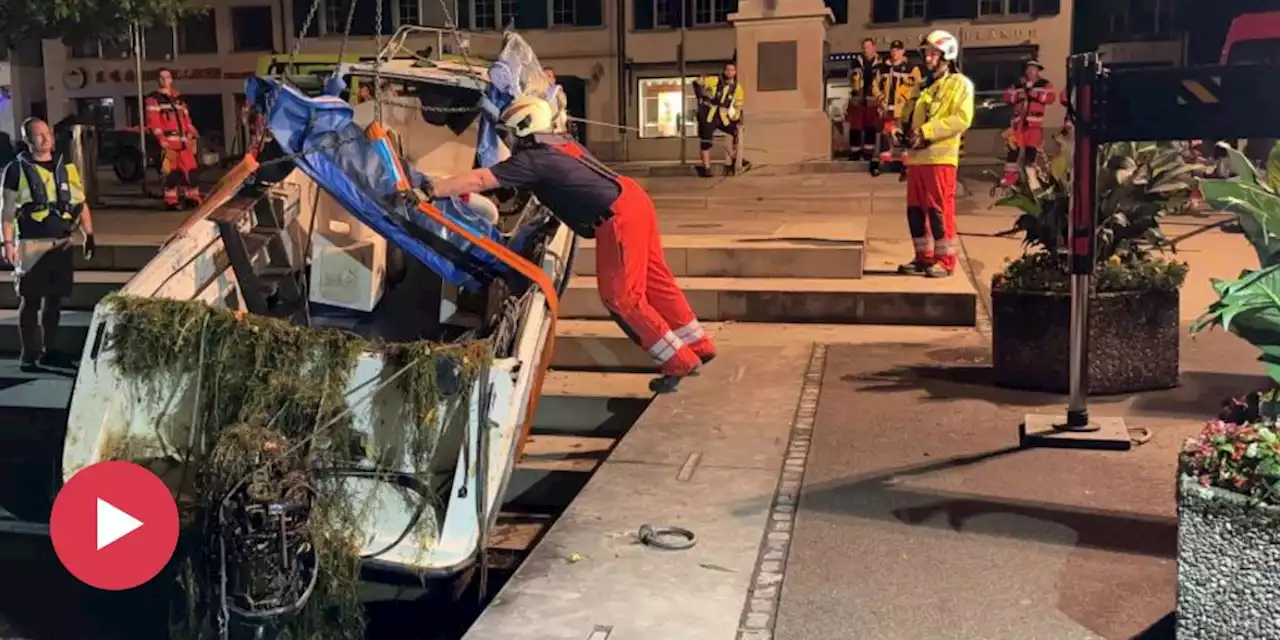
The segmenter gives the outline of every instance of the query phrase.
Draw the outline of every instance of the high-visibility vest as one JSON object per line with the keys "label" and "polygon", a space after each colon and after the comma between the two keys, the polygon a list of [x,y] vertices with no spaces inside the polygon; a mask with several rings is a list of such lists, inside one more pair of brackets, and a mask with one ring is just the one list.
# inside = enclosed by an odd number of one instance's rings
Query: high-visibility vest
{"label": "high-visibility vest", "polygon": [[903,130],[908,134],[919,132],[930,144],[923,149],[911,151],[907,162],[908,166],[937,164],[957,166],[961,151],[962,137],[972,124],[974,112],[974,85],[967,77],[957,72],[951,72],[940,79],[931,81],[918,91],[903,120]]}
{"label": "high-visibility vest", "polygon": [[74,225],[79,213],[79,208],[85,200],[81,181],[75,166],[66,162],[62,156],[55,157],[54,171],[50,172],[36,164],[27,154],[21,154],[14,161],[19,172],[17,194],[17,234],[19,239],[59,238],[65,236]]}
{"label": "high-visibility vest", "polygon": [[697,89],[700,94],[699,98],[699,118],[707,122],[711,122],[718,116],[722,124],[727,125],[738,119],[744,104],[745,98],[744,91],[740,83],[736,79],[732,80],[725,79],[720,76],[707,76],[698,81]]}

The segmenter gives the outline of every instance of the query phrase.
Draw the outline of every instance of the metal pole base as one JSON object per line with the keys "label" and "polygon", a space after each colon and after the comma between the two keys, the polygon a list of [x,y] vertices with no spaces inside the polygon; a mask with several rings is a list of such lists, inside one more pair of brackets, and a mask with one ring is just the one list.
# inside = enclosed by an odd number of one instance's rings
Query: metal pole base
{"label": "metal pole base", "polygon": [[1079,420],[1079,416],[1070,416],[1065,420],[1061,415],[1027,414],[1020,426],[1020,446],[1025,449],[1034,447],[1126,451],[1132,448],[1133,443],[1123,419],[1111,417],[1090,417],[1085,414],[1086,424],[1071,424]]}

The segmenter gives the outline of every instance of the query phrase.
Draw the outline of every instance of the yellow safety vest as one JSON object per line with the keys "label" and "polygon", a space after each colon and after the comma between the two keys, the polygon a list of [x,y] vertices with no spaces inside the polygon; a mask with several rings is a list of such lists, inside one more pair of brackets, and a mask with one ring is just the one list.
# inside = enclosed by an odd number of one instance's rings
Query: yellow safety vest
{"label": "yellow safety vest", "polygon": [[[85,200],[82,180],[75,165],[64,161],[59,157],[55,158],[55,171],[46,170],[24,155],[20,155],[9,167],[18,172],[16,196],[17,213],[16,220],[18,239],[53,238],[62,237],[71,229]],[[35,181],[41,182],[34,190],[32,186]]]}
{"label": "yellow safety vest", "polygon": [[[719,82],[720,76],[707,76],[699,81],[702,91],[702,99],[700,103],[699,114],[700,118],[711,123],[717,115],[723,124],[727,125],[739,118],[745,101],[744,91],[740,82],[735,82],[721,86]],[[731,92],[728,86],[732,86]]]}
{"label": "yellow safety vest", "polygon": [[974,87],[972,82],[961,73],[952,72],[940,79],[922,87],[906,110],[906,115],[901,124],[903,130],[909,134],[919,132],[929,144],[926,148],[910,152],[907,162],[908,166],[936,164],[958,166],[961,148],[962,135],[971,126],[974,113]]}

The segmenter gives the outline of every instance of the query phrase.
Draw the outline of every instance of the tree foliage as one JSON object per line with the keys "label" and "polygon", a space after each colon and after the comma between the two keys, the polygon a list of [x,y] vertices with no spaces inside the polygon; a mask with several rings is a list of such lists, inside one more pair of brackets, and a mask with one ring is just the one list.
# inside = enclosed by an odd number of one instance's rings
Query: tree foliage
{"label": "tree foliage", "polygon": [[127,40],[131,25],[136,23],[144,27],[171,21],[184,14],[203,10],[187,0],[2,0],[0,4],[0,32],[8,42],[14,43],[36,38],[100,38],[117,41]]}

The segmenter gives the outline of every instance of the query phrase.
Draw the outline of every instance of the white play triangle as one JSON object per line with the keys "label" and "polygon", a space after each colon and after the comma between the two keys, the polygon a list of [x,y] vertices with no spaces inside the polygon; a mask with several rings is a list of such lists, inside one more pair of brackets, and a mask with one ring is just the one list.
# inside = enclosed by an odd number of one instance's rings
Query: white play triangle
{"label": "white play triangle", "polygon": [[96,549],[100,550],[141,527],[143,523],[108,502],[97,498]]}

